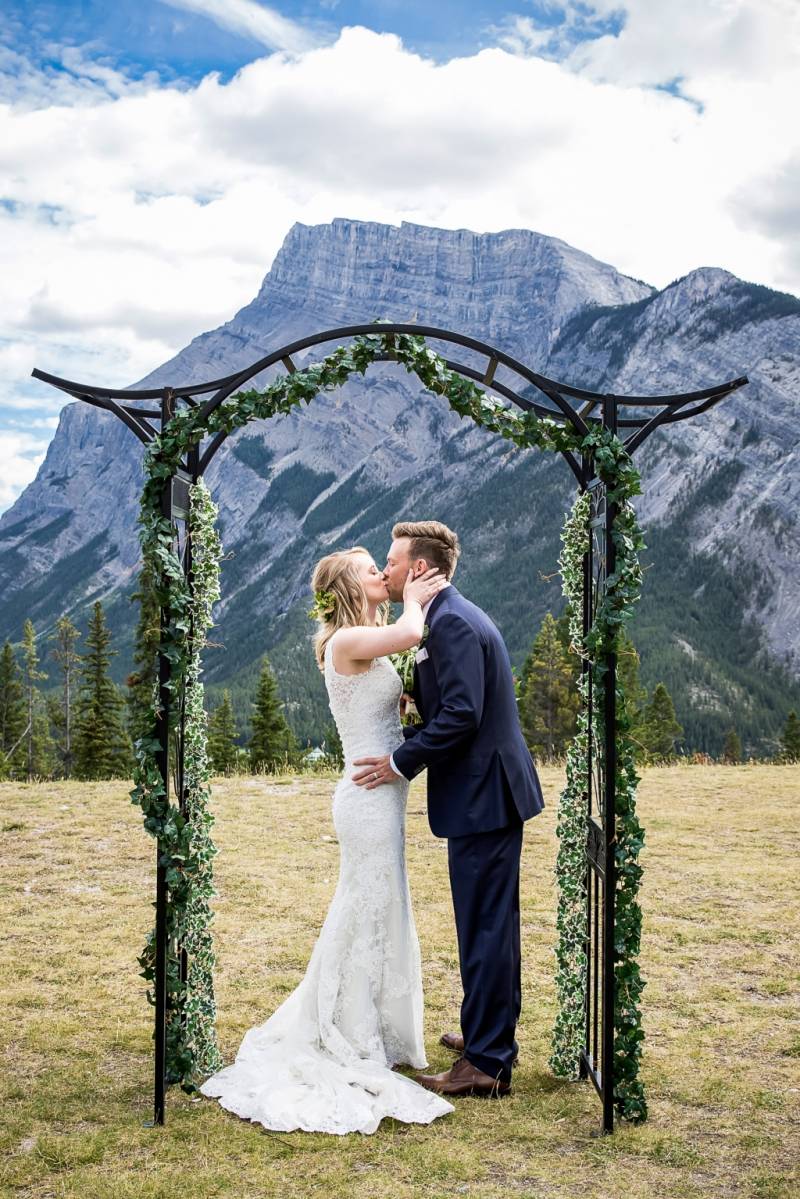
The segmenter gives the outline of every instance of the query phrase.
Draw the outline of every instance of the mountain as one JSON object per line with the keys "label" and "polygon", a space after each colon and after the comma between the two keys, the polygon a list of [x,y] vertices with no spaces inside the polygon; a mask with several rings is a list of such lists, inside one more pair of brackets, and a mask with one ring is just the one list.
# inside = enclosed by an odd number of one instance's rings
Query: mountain
{"label": "mountain", "polygon": [[[566,382],[621,393],[685,391],[747,372],[752,383],[703,416],[659,430],[638,454],[646,491],[639,505],[650,548],[645,591],[633,628],[647,685],[663,680],[674,695],[689,747],[718,752],[726,729],[734,724],[750,752],[768,751],[791,703],[800,702],[800,560],[796,519],[800,474],[796,471],[800,301],[706,267],[659,291],[553,238],[521,229],[492,234],[336,220],[324,226],[293,226],[253,302],[219,328],[199,337],[139,385],[200,381],[228,374],[292,339],[338,325],[379,319],[410,320],[471,334]],[[494,616],[519,664],[545,611],[562,606],[556,570],[560,527],[574,484],[564,461],[532,451],[522,454],[459,419],[397,366],[384,364],[299,413],[246,427],[226,442],[209,469],[207,481],[219,505],[226,550],[215,641],[206,659],[210,689],[231,686],[242,722],[260,653],[269,652],[299,736],[318,737],[326,721],[324,694],[308,650],[308,580],[314,560],[333,546],[363,543],[381,560],[395,519],[437,516],[458,529],[465,547],[458,583]],[[141,445],[118,420],[84,404],[67,405],[38,476],[0,521],[0,633],[16,639],[27,614],[44,633],[64,610],[77,617],[95,597],[105,600],[120,649],[118,678],[126,673],[134,612],[129,604],[138,552],[135,525],[141,479]],[[331,346],[296,356],[308,362]]]}

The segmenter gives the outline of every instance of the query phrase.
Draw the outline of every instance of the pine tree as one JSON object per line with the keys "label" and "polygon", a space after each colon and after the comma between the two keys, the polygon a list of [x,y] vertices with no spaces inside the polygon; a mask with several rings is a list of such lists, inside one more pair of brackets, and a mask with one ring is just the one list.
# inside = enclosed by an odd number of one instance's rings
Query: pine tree
{"label": "pine tree", "polygon": [[255,699],[252,721],[252,735],[249,745],[250,766],[253,771],[273,769],[293,756],[296,748],[294,738],[284,716],[275,678],[266,655],[262,661],[261,671]]}
{"label": "pine tree", "polygon": [[34,627],[30,619],[26,619],[23,628],[23,672],[25,695],[27,708],[26,759],[26,771],[28,783],[36,776],[42,777],[50,764],[46,759],[48,755],[49,726],[45,718],[44,727],[41,717],[42,702],[40,693],[36,685],[39,681],[47,679],[48,675],[39,669],[39,658]]}
{"label": "pine tree", "polygon": [[53,777],[59,769],[57,749],[52,733],[49,712],[46,704],[40,696],[34,711],[32,735],[32,763],[33,777],[40,779]]}
{"label": "pine tree", "polygon": [[27,729],[27,720],[22,675],[11,644],[7,639],[0,654],[0,778],[19,777],[25,771],[26,751],[25,740]]}
{"label": "pine tree", "polygon": [[62,685],[61,702],[49,706],[51,720],[57,732],[57,751],[64,777],[68,778],[72,775],[73,759],[73,712],[76,678],[80,657],[76,647],[80,633],[68,616],[63,616],[58,619],[55,633],[50,638],[56,642],[50,654],[57,662],[62,675]]}
{"label": "pine tree", "polygon": [[[633,739],[640,757],[645,756],[640,740],[640,731],[647,694],[640,681],[640,657],[632,641],[623,630],[620,637],[620,644],[617,655],[617,675],[619,683],[625,694],[625,710],[629,723],[629,736]],[[572,647],[570,633],[570,609],[568,605],[556,621],[557,634],[570,665],[576,690],[582,667],[581,658]]]}
{"label": "pine tree", "polygon": [[726,735],[722,753],[722,761],[727,764],[737,764],[741,762],[742,758],[742,748],[741,741],[735,729],[731,728]]}
{"label": "pine tree", "polygon": [[156,593],[153,569],[146,563],[140,571],[137,588],[130,599],[139,602],[139,613],[135,637],[133,657],[134,669],[126,681],[127,690],[125,699],[128,716],[128,724],[133,740],[152,734],[153,729],[145,724],[146,714],[152,701],[157,675],[157,649],[160,637],[160,607]]}
{"label": "pine tree", "polygon": [[579,701],[572,665],[562,643],[553,615],[548,612],[545,616],[523,669],[520,717],[523,733],[532,752],[546,761],[565,753],[568,740],[574,733]]}
{"label": "pine tree", "polygon": [[582,668],[581,658],[572,647],[570,630],[571,610],[569,603],[556,621],[557,634],[571,667],[573,678],[576,683],[581,674]]}
{"label": "pine tree", "polygon": [[226,689],[223,694],[221,703],[217,706],[209,718],[208,727],[208,755],[212,770],[217,774],[226,774],[235,769],[238,761],[238,749],[236,743],[236,727],[230,692]]}
{"label": "pine tree", "polygon": [[675,758],[675,743],[683,734],[683,728],[677,721],[673,702],[664,684],[660,682],[654,689],[651,700],[644,709],[641,726],[641,741],[651,761],[658,762],[665,762]]}
{"label": "pine tree", "polygon": [[327,756],[335,767],[342,769],[344,765],[344,757],[341,739],[336,724],[332,722],[325,727],[323,744]]}
{"label": "pine tree", "polygon": [[640,657],[632,641],[623,630],[621,635],[617,658],[617,674],[618,684],[625,694],[625,714],[629,722],[628,734],[634,742],[636,755],[641,758],[647,756],[642,741],[642,728],[647,692],[640,682]]}
{"label": "pine tree", "polygon": [[795,710],[790,710],[781,737],[781,743],[782,749],[781,758],[784,762],[793,763],[800,762],[800,721]]}
{"label": "pine tree", "polygon": [[76,705],[74,749],[74,777],[94,780],[129,776],[132,764],[130,740],[123,724],[122,716],[123,700],[108,674],[111,657],[117,652],[109,648],[111,638],[101,604],[98,600],[94,603],[86,643],[86,651],[80,658],[80,686]]}

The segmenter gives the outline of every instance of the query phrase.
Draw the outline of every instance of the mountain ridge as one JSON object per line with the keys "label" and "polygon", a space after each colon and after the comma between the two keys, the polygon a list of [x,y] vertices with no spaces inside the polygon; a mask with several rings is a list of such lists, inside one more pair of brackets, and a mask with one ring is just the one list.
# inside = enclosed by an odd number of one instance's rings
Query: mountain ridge
{"label": "mountain ridge", "polygon": [[[660,669],[702,733],[691,745],[709,749],[727,720],[751,723],[753,748],[774,739],[779,717],[759,690],[756,661],[763,652],[770,676],[791,694],[800,658],[800,556],[792,507],[800,498],[791,462],[797,446],[797,365],[800,347],[800,302],[712,267],[699,268],[659,291],[555,239],[523,229],[484,234],[340,219],[323,226],[294,225],[253,300],[217,329],[201,334],[138,385],[152,386],[222,377],[296,338],[341,325],[383,319],[418,321],[477,336],[565,383],[630,395],[688,391],[748,372],[752,385],[703,417],[656,433],[637,456],[645,480],[640,515],[668,558],[652,565],[636,626],[646,629],[642,646],[645,679]],[[295,679],[292,663],[306,653],[308,575],[315,556],[344,539],[360,538],[376,555],[384,550],[392,519],[435,514],[460,530],[466,551],[461,568],[474,596],[497,620],[519,662],[545,609],[561,607],[557,581],[538,582],[555,571],[560,526],[572,489],[568,473],[556,459],[512,454],[506,444],[465,423],[388,363],[333,394],[320,396],[304,412],[249,426],[227,440],[209,469],[208,482],[220,505],[223,540],[234,556],[223,567],[223,598],[216,612],[227,650],[209,653],[207,668],[212,690],[251,668],[257,650],[269,649],[278,664],[296,726],[306,735],[324,719],[324,697],[313,675]],[[119,421],[85,405],[67,405],[36,480],[0,519],[0,578],[6,599],[0,632],[14,636],[23,610],[46,629],[63,608],[77,613],[96,597],[105,598],[126,655],[133,613],[127,601],[138,556],[135,524],[141,478],[141,447]],[[693,585],[669,559],[692,557],[715,597],[728,590],[737,597],[721,642],[745,636],[752,642],[750,658],[738,666],[724,644],[715,649],[704,620],[691,635],[680,627]],[[711,724],[701,714],[708,691],[715,695]],[[747,713],[747,688],[758,694],[758,714]],[[318,348],[297,356],[298,366],[325,353]],[[715,622],[724,619],[716,599],[707,604]],[[738,572],[726,582],[719,563]],[[680,578],[681,597],[668,598]]]}

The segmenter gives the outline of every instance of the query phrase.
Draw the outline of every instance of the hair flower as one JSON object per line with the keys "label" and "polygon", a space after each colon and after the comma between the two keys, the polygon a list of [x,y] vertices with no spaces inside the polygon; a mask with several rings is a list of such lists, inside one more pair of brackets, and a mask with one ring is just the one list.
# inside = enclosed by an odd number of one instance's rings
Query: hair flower
{"label": "hair flower", "polygon": [[336,597],[333,592],[324,590],[317,590],[314,594],[314,605],[307,611],[310,618],[324,621],[330,618],[334,613],[336,606]]}

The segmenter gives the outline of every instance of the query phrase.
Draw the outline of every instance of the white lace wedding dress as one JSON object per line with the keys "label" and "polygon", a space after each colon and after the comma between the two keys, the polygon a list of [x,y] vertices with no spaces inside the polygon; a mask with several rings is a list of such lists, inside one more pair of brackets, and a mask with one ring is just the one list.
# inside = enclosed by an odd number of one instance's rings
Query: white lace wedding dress
{"label": "white lace wedding dress", "polygon": [[340,875],[335,893],[302,982],[266,1022],[246,1032],[234,1063],[213,1075],[199,1087],[204,1095],[218,1098],[224,1108],[276,1131],[305,1130],[338,1134],[374,1132],[385,1116],[409,1123],[427,1123],[454,1110],[451,1104],[390,1068],[395,1064],[426,1067],[423,1039],[423,1004],[419,946],[411,908],[405,862],[405,810],[409,783],[402,779],[368,792],[351,781],[353,758],[390,753],[402,739],[398,710],[402,682],[387,658],[376,658],[366,672],[349,677],[334,670],[330,642],[325,654],[325,679],[332,711],[342,742],[346,765],[333,797],[333,819],[340,847]]}

